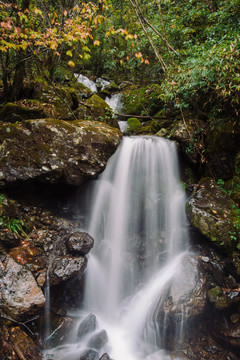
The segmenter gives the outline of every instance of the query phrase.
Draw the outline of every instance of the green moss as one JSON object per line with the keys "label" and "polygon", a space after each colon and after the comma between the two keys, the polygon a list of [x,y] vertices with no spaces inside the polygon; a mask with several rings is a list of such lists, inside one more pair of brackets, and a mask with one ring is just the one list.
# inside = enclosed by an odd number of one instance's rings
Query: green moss
{"label": "green moss", "polygon": [[215,303],[222,294],[222,291],[220,287],[219,286],[215,286],[215,287],[211,289],[208,291],[208,295],[209,301],[214,303],[214,301]]}
{"label": "green moss", "polygon": [[42,117],[44,112],[42,108],[31,108],[14,103],[7,103],[0,112],[0,119],[5,122],[15,123],[16,122],[20,122],[29,119],[35,119],[40,118]]}
{"label": "green moss", "polygon": [[139,119],[132,117],[127,120],[128,127],[130,131],[134,131],[137,130],[137,129],[142,127],[142,125],[140,121],[139,120]]}
{"label": "green moss", "polygon": [[94,94],[91,98],[87,100],[86,105],[90,107],[92,107],[91,108],[93,115],[94,118],[97,118],[101,116],[103,117],[106,116],[106,111],[111,112],[111,110],[109,106],[102,98],[95,94]]}
{"label": "green moss", "polygon": [[140,115],[148,115],[152,116],[157,112],[163,107],[163,103],[160,97],[161,91],[160,86],[156,84],[153,84],[148,87],[137,89],[128,89],[126,93],[124,94],[122,99],[123,101],[123,112],[127,114]]}

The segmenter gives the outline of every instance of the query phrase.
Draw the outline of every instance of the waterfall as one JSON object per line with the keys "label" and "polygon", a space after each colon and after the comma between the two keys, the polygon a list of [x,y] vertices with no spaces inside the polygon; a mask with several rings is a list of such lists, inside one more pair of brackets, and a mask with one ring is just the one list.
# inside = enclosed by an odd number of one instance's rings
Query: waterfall
{"label": "waterfall", "polygon": [[[151,136],[125,137],[116,153],[110,159],[106,168],[95,183],[92,195],[92,210],[87,230],[95,240],[94,249],[90,252],[86,276],[84,305],[80,313],[80,323],[86,314],[92,314],[96,316],[99,328],[107,330],[108,342],[102,346],[99,358],[106,351],[113,360],[138,360],[142,359],[155,360],[170,360],[171,358],[165,350],[165,332],[167,320],[166,316],[160,316],[164,303],[171,292],[171,284],[176,277],[181,277],[181,265],[187,255],[188,241],[185,213],[185,196],[179,180],[177,156],[174,142],[165,139]],[[86,338],[84,341],[78,340],[59,350],[60,359],[78,360],[82,350],[86,348]],[[184,317],[184,312],[178,320],[179,328],[175,330],[175,337],[180,336],[183,328],[182,321]]]}

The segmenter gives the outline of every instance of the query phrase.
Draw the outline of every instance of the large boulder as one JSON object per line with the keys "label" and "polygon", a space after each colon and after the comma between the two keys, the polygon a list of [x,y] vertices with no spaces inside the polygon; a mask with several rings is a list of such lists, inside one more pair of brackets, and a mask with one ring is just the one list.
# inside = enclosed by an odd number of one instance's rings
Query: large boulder
{"label": "large boulder", "polygon": [[21,181],[36,180],[52,183],[60,182],[76,186],[80,185],[88,179],[95,178],[105,167],[106,163],[109,158],[115,151],[120,142],[122,135],[120,131],[105,124],[93,121],[75,121],[69,122],[53,119],[40,119],[36,120],[29,120],[19,124],[5,124],[0,127],[0,143],[2,144],[0,148],[0,187],[5,187]]}
{"label": "large boulder", "polygon": [[45,302],[45,298],[41,290],[38,286],[35,279],[30,271],[22,265],[13,260],[11,257],[7,256],[1,260],[0,264],[1,280],[0,296],[1,302],[1,308],[4,313],[8,314],[11,318],[16,319],[21,319],[35,314],[39,312],[44,306]]}
{"label": "large boulder", "polygon": [[240,246],[239,235],[239,220],[235,206],[232,200],[216,183],[212,178],[204,178],[199,182],[198,187],[195,193],[188,202],[186,208],[187,215],[192,225],[196,228],[215,246],[222,252],[226,254],[231,254],[239,250]]}
{"label": "large boulder", "polygon": [[78,275],[82,275],[82,274],[85,269],[87,264],[87,260],[86,257],[74,257],[67,255],[62,257],[56,256],[51,263],[49,270],[50,282],[51,285],[55,285],[65,281],[74,277]]}
{"label": "large boulder", "polygon": [[93,314],[91,313],[89,314],[83,318],[79,325],[77,336],[79,340],[83,339],[84,337],[90,333],[94,332],[96,330],[97,322],[96,316]]}
{"label": "large boulder", "polygon": [[197,258],[187,256],[181,266],[182,269],[179,272],[179,276],[175,276],[173,283],[171,284],[169,296],[165,302],[163,307],[164,313],[172,316],[176,316],[181,317],[184,313],[184,316],[188,318],[198,316],[204,313],[206,309],[207,296],[206,279],[206,274],[201,267],[200,263]]}

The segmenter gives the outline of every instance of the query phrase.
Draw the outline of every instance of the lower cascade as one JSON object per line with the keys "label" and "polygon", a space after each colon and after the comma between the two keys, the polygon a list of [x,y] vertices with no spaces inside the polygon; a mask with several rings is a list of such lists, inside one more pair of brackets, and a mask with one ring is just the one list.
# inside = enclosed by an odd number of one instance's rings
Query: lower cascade
{"label": "lower cascade", "polygon": [[[188,234],[185,213],[185,195],[179,180],[177,156],[174,142],[162,138],[150,136],[141,137],[125,137],[116,153],[111,158],[104,171],[91,188],[91,210],[88,223],[85,230],[94,238],[95,243],[89,257],[86,274],[83,306],[76,315],[78,319],[66,345],[47,351],[49,355],[52,350],[58,359],[63,360],[95,359],[134,360],[146,359],[151,360],[169,360],[173,358],[168,351],[180,346],[188,311],[187,304],[183,299],[184,293],[189,293],[194,285],[194,271],[186,264],[191,262],[191,254],[188,250]],[[169,312],[171,305],[175,310]]]}

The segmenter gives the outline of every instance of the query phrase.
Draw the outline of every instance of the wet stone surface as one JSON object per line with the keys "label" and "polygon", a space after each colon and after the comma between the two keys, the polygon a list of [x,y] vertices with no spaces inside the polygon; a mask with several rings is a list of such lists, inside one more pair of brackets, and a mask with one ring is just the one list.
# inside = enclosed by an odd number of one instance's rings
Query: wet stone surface
{"label": "wet stone surface", "polygon": [[94,242],[93,238],[88,234],[84,232],[75,232],[65,237],[65,241],[69,252],[75,254],[85,255],[90,251],[93,246]]}

